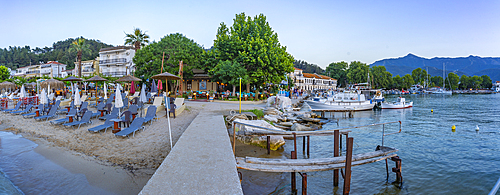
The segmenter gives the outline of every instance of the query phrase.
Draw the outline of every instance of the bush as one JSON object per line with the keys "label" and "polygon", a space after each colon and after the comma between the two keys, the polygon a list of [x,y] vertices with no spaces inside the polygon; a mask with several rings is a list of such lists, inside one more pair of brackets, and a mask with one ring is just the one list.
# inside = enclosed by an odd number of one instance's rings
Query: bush
{"label": "bush", "polygon": [[264,115],[263,111],[259,109],[253,109],[251,110],[242,110],[242,112],[250,112],[254,113],[257,117],[258,118],[262,118]]}

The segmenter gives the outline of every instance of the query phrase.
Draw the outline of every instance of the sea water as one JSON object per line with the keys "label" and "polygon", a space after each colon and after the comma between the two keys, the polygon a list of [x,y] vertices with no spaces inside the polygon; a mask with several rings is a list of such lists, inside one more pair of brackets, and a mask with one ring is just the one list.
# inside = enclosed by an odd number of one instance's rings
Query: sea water
{"label": "sea water", "polygon": [[[341,127],[358,126],[369,124],[396,121],[402,121],[402,133],[386,136],[383,145],[400,149],[396,153],[402,160],[402,171],[403,181],[402,185],[395,183],[395,173],[391,172],[394,162],[389,160],[389,179],[386,178],[385,160],[352,168],[351,194],[487,194],[493,187],[500,176],[500,94],[458,94],[456,95],[405,95],[406,101],[414,101],[414,107],[406,109],[355,112],[354,118],[339,119],[339,126],[335,123],[324,124],[323,129],[333,129]],[[382,144],[382,126],[373,126],[368,128],[353,129],[349,136],[354,138],[353,154],[374,151],[376,146]],[[342,194],[343,180],[341,176],[339,187],[333,187],[333,171],[308,172],[308,194]],[[310,136],[311,149],[309,158],[322,158],[333,157],[333,136]],[[290,173],[284,173],[282,182],[272,194],[291,194]],[[400,124],[385,125],[386,133],[397,132]],[[307,158],[302,151],[302,137],[297,142],[298,158]],[[288,155],[293,149],[293,141],[287,140],[283,154]],[[301,186],[301,177],[297,175],[297,187],[300,194]],[[387,96],[386,101],[395,101],[398,96]],[[456,125],[456,131],[452,132],[452,125]],[[345,135],[342,142],[345,146]],[[343,155],[345,155],[345,147],[343,147]],[[477,125],[480,131],[475,131]]]}

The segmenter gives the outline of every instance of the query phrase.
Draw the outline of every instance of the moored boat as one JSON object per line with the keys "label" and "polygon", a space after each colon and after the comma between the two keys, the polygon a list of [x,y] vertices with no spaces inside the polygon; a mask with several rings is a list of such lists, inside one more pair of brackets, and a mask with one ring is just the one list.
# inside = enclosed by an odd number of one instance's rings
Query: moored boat
{"label": "moored boat", "polygon": [[388,103],[384,102],[381,104],[381,108],[384,109],[401,109],[413,107],[413,103],[412,101],[408,102],[405,101],[405,98],[399,97],[398,97],[397,101],[392,103]]}

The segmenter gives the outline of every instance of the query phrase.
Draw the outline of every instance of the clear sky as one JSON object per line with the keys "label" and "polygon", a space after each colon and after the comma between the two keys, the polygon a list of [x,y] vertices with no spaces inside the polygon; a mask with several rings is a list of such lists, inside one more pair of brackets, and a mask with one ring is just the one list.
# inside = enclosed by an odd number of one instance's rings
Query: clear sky
{"label": "clear sky", "polygon": [[124,45],[124,32],[131,33],[134,27],[146,30],[152,40],[158,41],[167,34],[179,32],[208,49],[212,44],[221,21],[231,26],[234,15],[243,12],[250,16],[263,13],[278,36],[280,41],[297,60],[302,60],[325,67],[331,62],[346,61],[359,61],[370,64],[377,60],[404,56],[410,53],[426,58],[439,57],[454,57],[474,55],[485,57],[500,57],[500,1],[467,1],[461,0],[447,1],[431,0],[409,1],[394,0],[378,1],[332,1],[256,0],[238,1],[234,0],[222,1],[191,1],[187,0],[165,1],[96,1],[92,0],[82,1],[57,0],[53,1],[37,0],[0,0],[0,48],[11,46],[49,47],[56,41],[82,36],[115,45]]}

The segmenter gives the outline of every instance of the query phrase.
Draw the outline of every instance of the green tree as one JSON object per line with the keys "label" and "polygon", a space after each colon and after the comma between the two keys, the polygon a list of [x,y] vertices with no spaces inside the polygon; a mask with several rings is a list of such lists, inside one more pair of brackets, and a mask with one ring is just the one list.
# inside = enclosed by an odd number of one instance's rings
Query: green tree
{"label": "green tree", "polygon": [[[285,79],[285,75],[293,71],[293,65],[294,59],[279,42],[277,33],[273,31],[263,14],[258,15],[253,18],[245,16],[245,13],[237,14],[233,21],[233,25],[229,28],[223,22],[218,29],[213,48],[204,55],[213,59],[205,59],[205,64],[208,69],[212,69],[214,73],[218,71],[213,69],[222,61],[238,62],[246,71],[248,78],[247,90],[250,84],[263,87],[265,83],[278,83]],[[220,78],[214,77],[216,80]]]}
{"label": "green tree", "polygon": [[125,33],[126,34],[125,39],[125,45],[133,45],[135,49],[136,52],[142,47],[140,46],[144,47],[146,43],[149,43],[149,35],[146,34],[147,30],[143,33],[139,28],[134,28],[134,32],[133,34],[129,34]]}
{"label": "green tree", "polygon": [[426,70],[420,69],[422,68],[418,68],[413,70],[411,75],[413,79],[415,84],[423,84],[425,80],[427,74]]}
{"label": "green tree", "polygon": [[192,40],[179,33],[171,34],[164,37],[158,42],[154,42],[137,51],[133,59],[133,60],[136,65],[136,70],[135,74],[149,78],[154,75],[160,74],[163,55],[163,51],[165,54],[163,72],[168,72],[176,75],[179,71],[179,65],[180,61],[183,61],[183,77],[188,78],[192,75],[192,68],[200,66],[203,51],[202,47]]}
{"label": "green tree", "polygon": [[442,87],[443,85],[443,78],[440,76],[433,76],[432,78],[431,76],[431,81],[433,85],[431,86],[435,87],[437,86]]}
{"label": "green tree", "polygon": [[399,75],[396,75],[393,79],[393,83],[392,88],[396,89],[400,89],[402,88],[403,80]]}
{"label": "green tree", "polygon": [[475,75],[471,77],[470,76],[470,81],[472,85],[473,88],[477,89],[481,88],[481,83],[482,85],[483,81],[482,77],[480,77],[476,75]]}
{"label": "green tree", "polygon": [[374,88],[390,88],[392,85],[393,81],[392,74],[386,71],[386,70],[385,66],[374,66],[370,68],[370,70],[371,74],[370,74],[373,81],[372,86]]}
{"label": "green tree", "polygon": [[472,87],[472,85],[470,79],[467,75],[465,75],[465,74],[461,76],[460,79],[460,83],[459,87],[462,89],[470,89],[468,88]]}
{"label": "green tree", "polygon": [[[453,90],[454,90],[458,89],[459,85],[459,83],[460,79],[458,75],[452,72],[450,72],[447,77],[446,80],[447,87],[448,86]],[[452,86],[449,86],[450,85]]]}
{"label": "green tree", "polygon": [[242,65],[237,62],[232,62],[228,60],[224,61],[222,61],[218,63],[218,65],[208,72],[212,75],[213,75],[218,78],[221,82],[229,84],[233,86],[233,94],[235,94],[235,90],[237,85],[239,85],[239,78],[242,78],[242,84],[247,84],[248,82],[248,75],[246,74],[246,70]]}
{"label": "green tree", "polygon": [[89,44],[88,46],[85,42],[85,39],[81,38],[78,39],[72,42],[72,48],[69,49],[70,54],[71,53],[75,52],[77,53],[78,69],[78,77],[81,77],[82,68],[81,66],[82,56],[85,52],[85,54],[90,54],[91,52],[90,48],[89,50]]}
{"label": "green tree", "polygon": [[363,83],[367,82],[368,76],[369,66],[364,63],[362,63],[358,61],[355,61],[350,63],[349,68],[347,71],[347,77],[349,82],[352,83]]}
{"label": "green tree", "polygon": [[415,83],[411,75],[410,74],[406,74],[406,75],[402,77],[402,87],[406,89],[409,89],[412,85],[416,84]]}
{"label": "green tree", "polygon": [[339,87],[340,86],[345,87],[347,83],[347,72],[348,66],[349,66],[347,62],[342,61],[340,62],[333,62],[328,65],[328,67],[326,67],[326,75],[327,75],[332,78],[337,79],[337,83]]}
{"label": "green tree", "polygon": [[0,66],[0,81],[3,81],[9,78],[10,76],[10,72],[7,67],[3,66]]}
{"label": "green tree", "polygon": [[492,88],[492,82],[491,78],[487,75],[482,75],[481,77],[483,80],[482,84],[481,84],[483,88]]}

